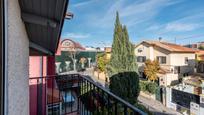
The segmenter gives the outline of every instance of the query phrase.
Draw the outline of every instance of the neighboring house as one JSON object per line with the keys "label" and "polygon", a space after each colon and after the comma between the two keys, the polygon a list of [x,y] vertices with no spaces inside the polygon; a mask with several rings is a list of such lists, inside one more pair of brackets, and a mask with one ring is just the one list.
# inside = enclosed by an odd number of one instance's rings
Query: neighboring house
{"label": "neighboring house", "polygon": [[[84,48],[80,43],[74,41],[70,39],[63,39],[63,40],[59,42],[58,49],[56,55],[56,72],[59,73],[72,72],[76,70],[81,70],[81,68],[90,68],[94,66],[96,62],[96,55],[100,52],[104,52],[100,50],[101,49],[91,47],[87,48],[88,47]],[[84,67],[82,67],[81,59],[85,59],[84,63]]]}
{"label": "neighboring house", "polygon": [[196,60],[199,61],[204,61],[204,50],[197,50],[196,53]]}
{"label": "neighboring house", "polygon": [[194,49],[199,49],[199,48],[204,46],[204,42],[196,42],[198,43],[188,44],[183,46],[186,47]]}
{"label": "neighboring house", "polygon": [[147,59],[154,60],[158,60],[161,68],[158,74],[158,75],[160,79],[160,85],[165,85],[163,86],[171,85],[171,82],[179,79],[180,77],[189,75],[190,74],[194,73],[195,61],[195,52],[194,50],[189,48],[183,47],[179,45],[174,44],[165,42],[153,41],[142,41],[140,44],[136,45],[135,52],[137,62],[139,69],[139,71],[140,75],[144,77],[144,68],[145,64],[144,64]]}
{"label": "neighboring house", "polygon": [[195,73],[195,74],[189,76],[184,78],[182,83],[170,87],[166,87],[166,106],[169,108],[171,108],[180,112],[184,114],[186,112],[191,115],[203,115],[204,111],[204,105],[203,107],[204,101],[204,91],[203,87],[204,83],[203,75]]}
{"label": "neighboring house", "polygon": [[106,57],[107,60],[108,58],[108,61],[111,57],[111,52],[112,48],[110,47],[106,47],[104,48]]}
{"label": "neighboring house", "polygon": [[204,73],[204,51],[200,50],[199,50],[197,51],[196,52],[196,63],[197,61],[196,65],[197,69],[196,67],[197,71],[195,72],[200,73]]}
{"label": "neighboring house", "polygon": [[197,72],[199,73],[203,73],[204,75],[204,61],[199,61],[197,65]]}

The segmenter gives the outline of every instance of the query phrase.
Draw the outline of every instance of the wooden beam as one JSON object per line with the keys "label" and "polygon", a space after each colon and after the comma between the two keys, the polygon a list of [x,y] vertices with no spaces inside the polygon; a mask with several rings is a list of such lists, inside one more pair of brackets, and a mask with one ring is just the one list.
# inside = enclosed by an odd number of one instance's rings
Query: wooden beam
{"label": "wooden beam", "polygon": [[43,47],[35,43],[31,42],[29,42],[29,47],[39,51],[41,52],[49,55],[53,55],[54,53]]}
{"label": "wooden beam", "polygon": [[43,17],[27,13],[23,13],[22,11],[21,16],[23,21],[29,23],[36,24],[44,26],[49,26],[53,28],[56,28],[59,24],[59,23],[53,20]]}

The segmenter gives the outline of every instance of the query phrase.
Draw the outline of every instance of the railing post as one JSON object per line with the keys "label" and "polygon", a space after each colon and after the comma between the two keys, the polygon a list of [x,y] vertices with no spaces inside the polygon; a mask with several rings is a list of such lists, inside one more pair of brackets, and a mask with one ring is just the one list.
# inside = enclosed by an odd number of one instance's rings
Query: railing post
{"label": "railing post", "polygon": [[39,114],[39,110],[38,112],[39,108],[38,106],[39,104],[39,100],[38,102],[39,98],[38,94],[39,96],[38,91],[38,87],[39,79],[37,78],[36,90],[36,94],[37,98],[36,96],[37,100],[37,106],[36,104],[37,114]]}
{"label": "railing post", "polygon": [[67,93],[65,91],[65,96],[64,94],[65,98],[64,108],[65,110],[65,115],[66,115],[67,111],[67,102],[66,104]]}
{"label": "railing post", "polygon": [[[92,85],[93,89],[92,96],[92,106],[95,107],[94,105],[95,103],[94,104],[95,95],[94,97],[95,93],[95,87],[93,83]],[[95,112],[95,111],[94,110],[94,112]]]}
{"label": "railing post", "polygon": [[115,102],[115,115],[117,115],[117,102]]}
{"label": "railing post", "polygon": [[77,97],[77,113],[80,114],[79,109],[80,105],[79,107],[80,101],[79,103],[80,99],[79,101],[80,97],[79,99],[80,93],[80,82],[79,75],[77,75],[77,84],[78,82],[77,92],[78,96]]}
{"label": "railing post", "polygon": [[108,110],[108,115],[110,114],[110,100],[109,99],[110,97],[108,93],[108,108],[107,106]]}
{"label": "railing post", "polygon": [[53,94],[54,90],[53,92],[54,86],[54,82],[53,78],[51,78],[52,82],[52,115],[53,115],[54,111],[53,106],[54,97]]}
{"label": "railing post", "polygon": [[70,90],[71,96],[71,113],[72,111],[72,103],[73,105],[72,100],[72,92],[73,80],[73,75],[71,75],[71,92]]}
{"label": "railing post", "polygon": [[[58,97],[59,101],[58,114],[62,113],[61,112],[61,104],[60,95],[60,91],[58,91]],[[53,81],[55,82],[56,78],[56,76],[52,77]],[[58,88],[58,90],[59,90],[59,89]]]}
{"label": "railing post", "polygon": [[[88,82],[86,79],[86,88],[87,90],[86,95],[87,99],[89,96],[89,90],[90,92]],[[86,115],[88,115],[88,107],[86,107]],[[88,105],[89,105],[89,104],[88,103]]]}
{"label": "railing post", "polygon": [[45,95],[44,99],[45,103],[45,109],[44,107],[45,111],[44,109],[45,115],[47,115],[47,102],[48,104],[47,99],[47,77],[45,77]]}
{"label": "railing post", "polygon": [[127,115],[127,106],[124,105],[124,115]]}
{"label": "railing post", "polygon": [[104,97],[104,91],[102,90],[101,89],[102,93],[103,100],[102,111],[102,115],[104,115],[104,109],[106,99],[105,101]]}
{"label": "railing post", "polygon": [[97,115],[99,114],[99,101],[98,103],[99,99],[99,91],[98,87],[96,87],[96,91],[97,93],[96,97],[97,103]]}

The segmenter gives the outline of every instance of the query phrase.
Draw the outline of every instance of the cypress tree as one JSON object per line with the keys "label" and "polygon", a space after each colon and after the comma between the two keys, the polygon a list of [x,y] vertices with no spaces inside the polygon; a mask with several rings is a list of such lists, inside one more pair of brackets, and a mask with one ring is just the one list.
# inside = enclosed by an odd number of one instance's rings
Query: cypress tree
{"label": "cypress tree", "polygon": [[114,36],[112,47],[112,50],[110,62],[108,66],[107,65],[109,76],[111,76],[118,73],[123,72],[131,71],[132,72],[137,72],[137,65],[135,59],[134,51],[134,47],[133,44],[130,43],[129,38],[128,32],[126,26],[122,27],[121,22],[120,24],[119,15],[117,11],[115,26],[114,33],[113,37]]}
{"label": "cypress tree", "polygon": [[107,69],[110,79],[110,90],[117,95],[130,102],[131,103],[135,103],[136,100],[139,94],[139,81],[137,71],[137,65],[135,59],[134,51],[134,47],[129,40],[129,37],[128,32],[126,26],[122,26],[121,22],[120,24],[119,15],[117,11],[116,18],[115,27],[114,31],[111,58],[109,63],[107,67]]}

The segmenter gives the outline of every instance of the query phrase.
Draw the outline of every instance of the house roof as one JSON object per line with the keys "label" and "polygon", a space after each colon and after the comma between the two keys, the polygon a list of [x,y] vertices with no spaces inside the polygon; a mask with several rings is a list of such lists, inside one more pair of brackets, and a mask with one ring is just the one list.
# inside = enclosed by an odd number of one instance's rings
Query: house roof
{"label": "house roof", "polygon": [[196,50],[196,54],[203,55],[204,55],[204,50]]}
{"label": "house roof", "polygon": [[69,40],[67,41],[71,41],[74,45],[75,48],[79,50],[83,50],[81,51],[86,50],[81,44],[70,39],[62,39],[64,40],[60,40],[60,42],[59,42],[57,51],[55,55],[61,55],[61,53],[62,49],[60,48],[66,48],[62,46],[62,44],[63,42]]}
{"label": "house roof", "polygon": [[81,44],[70,39],[65,39],[61,41],[60,42],[60,46],[63,47],[62,44],[63,42],[69,40],[67,41],[71,41],[74,45],[75,48],[81,50],[85,50],[85,49]]}
{"label": "house roof", "polygon": [[146,43],[152,46],[160,47],[161,48],[171,52],[180,53],[194,53],[197,51],[190,48],[184,47],[183,46],[171,43],[164,42],[154,41],[142,41],[141,44],[144,43]]}
{"label": "house roof", "polygon": [[160,74],[164,74],[171,73],[171,70],[160,67],[159,71],[157,72]]}

